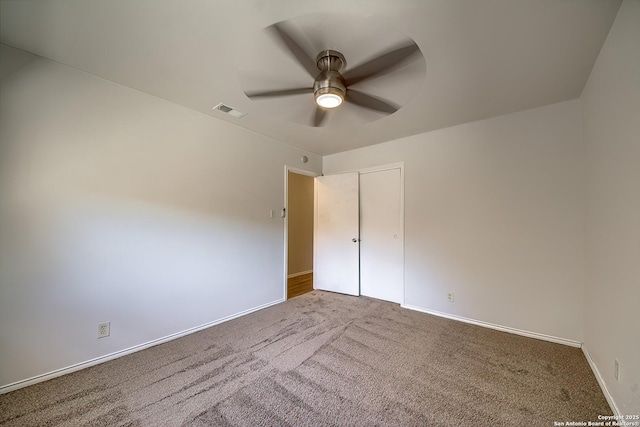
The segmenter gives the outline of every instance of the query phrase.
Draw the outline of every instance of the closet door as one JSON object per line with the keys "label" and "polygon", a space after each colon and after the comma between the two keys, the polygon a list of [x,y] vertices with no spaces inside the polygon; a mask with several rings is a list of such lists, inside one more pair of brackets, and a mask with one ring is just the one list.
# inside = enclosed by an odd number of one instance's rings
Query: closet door
{"label": "closet door", "polygon": [[401,173],[399,168],[360,174],[360,204],[361,212],[360,235],[360,290],[362,295],[398,303],[404,303],[403,293],[404,287],[404,261],[401,196]]}
{"label": "closet door", "polygon": [[314,242],[315,246],[314,263],[314,288],[329,291],[352,295],[360,295],[359,278],[359,181],[358,172],[316,177],[316,218]]}

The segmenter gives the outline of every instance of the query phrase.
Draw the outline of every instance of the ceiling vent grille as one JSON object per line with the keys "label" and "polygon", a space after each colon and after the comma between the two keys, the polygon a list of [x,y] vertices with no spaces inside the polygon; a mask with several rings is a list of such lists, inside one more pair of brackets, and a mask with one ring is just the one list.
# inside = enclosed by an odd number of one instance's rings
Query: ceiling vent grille
{"label": "ceiling vent grille", "polygon": [[232,107],[222,103],[221,103],[212,108],[215,110],[217,110],[230,115],[236,118],[240,118],[246,115],[247,113],[242,112]]}

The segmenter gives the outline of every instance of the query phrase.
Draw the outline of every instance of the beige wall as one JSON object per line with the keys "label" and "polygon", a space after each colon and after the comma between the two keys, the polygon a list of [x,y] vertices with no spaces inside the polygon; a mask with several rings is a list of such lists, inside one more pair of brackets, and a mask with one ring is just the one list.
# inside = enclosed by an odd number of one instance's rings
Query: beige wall
{"label": "beige wall", "polygon": [[[582,341],[582,297],[584,277],[584,152],[580,101],[575,100],[427,133],[351,151],[323,157],[323,173],[327,175],[397,162],[405,163],[405,305],[415,309],[446,314],[578,342]],[[455,303],[447,302],[447,292],[455,292]]]}
{"label": "beige wall", "polygon": [[[280,210],[284,197],[283,166],[299,163],[304,154],[310,161],[302,167],[317,174],[321,169],[321,157],[183,107],[42,58],[28,57],[0,44],[0,180],[0,392],[7,385],[134,348],[273,303],[284,300],[283,271],[284,220],[269,215],[271,210]],[[111,321],[111,337],[96,340],[97,323]],[[4,62],[17,53],[18,58]]]}
{"label": "beige wall", "polygon": [[288,172],[288,275],[312,270],[313,266],[313,215],[314,177]]}
{"label": "beige wall", "polygon": [[[617,408],[618,414],[640,414],[640,319],[638,315],[640,296],[640,140],[640,2],[633,0],[624,2],[598,58],[582,96],[584,116],[584,134],[587,156],[587,207],[586,226],[587,236],[585,301],[584,314],[584,344]],[[614,377],[614,358],[620,362],[619,382]]]}

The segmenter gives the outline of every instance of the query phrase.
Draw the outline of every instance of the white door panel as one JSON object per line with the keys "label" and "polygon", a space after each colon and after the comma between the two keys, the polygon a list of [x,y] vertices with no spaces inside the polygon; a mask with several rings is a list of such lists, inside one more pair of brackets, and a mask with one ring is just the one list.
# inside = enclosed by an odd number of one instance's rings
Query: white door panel
{"label": "white door panel", "polygon": [[314,240],[315,244],[314,267],[314,288],[324,290],[353,295],[360,295],[359,277],[359,181],[358,173],[344,174],[316,177],[316,223]]}
{"label": "white door panel", "polygon": [[400,168],[360,174],[361,242],[360,241],[361,279],[360,288],[363,295],[403,304],[403,241],[401,195],[401,179]]}

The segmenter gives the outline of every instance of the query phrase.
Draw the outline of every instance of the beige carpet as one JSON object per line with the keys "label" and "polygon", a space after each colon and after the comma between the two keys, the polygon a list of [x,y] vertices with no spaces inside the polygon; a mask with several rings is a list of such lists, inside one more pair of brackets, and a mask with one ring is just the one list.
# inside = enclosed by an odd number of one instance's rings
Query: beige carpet
{"label": "beige carpet", "polygon": [[553,426],[554,421],[596,421],[599,414],[612,414],[580,349],[504,333],[402,309],[397,305],[364,297],[358,298],[316,291],[258,312],[152,348],[78,372],[0,396],[0,426],[456,426]]}

